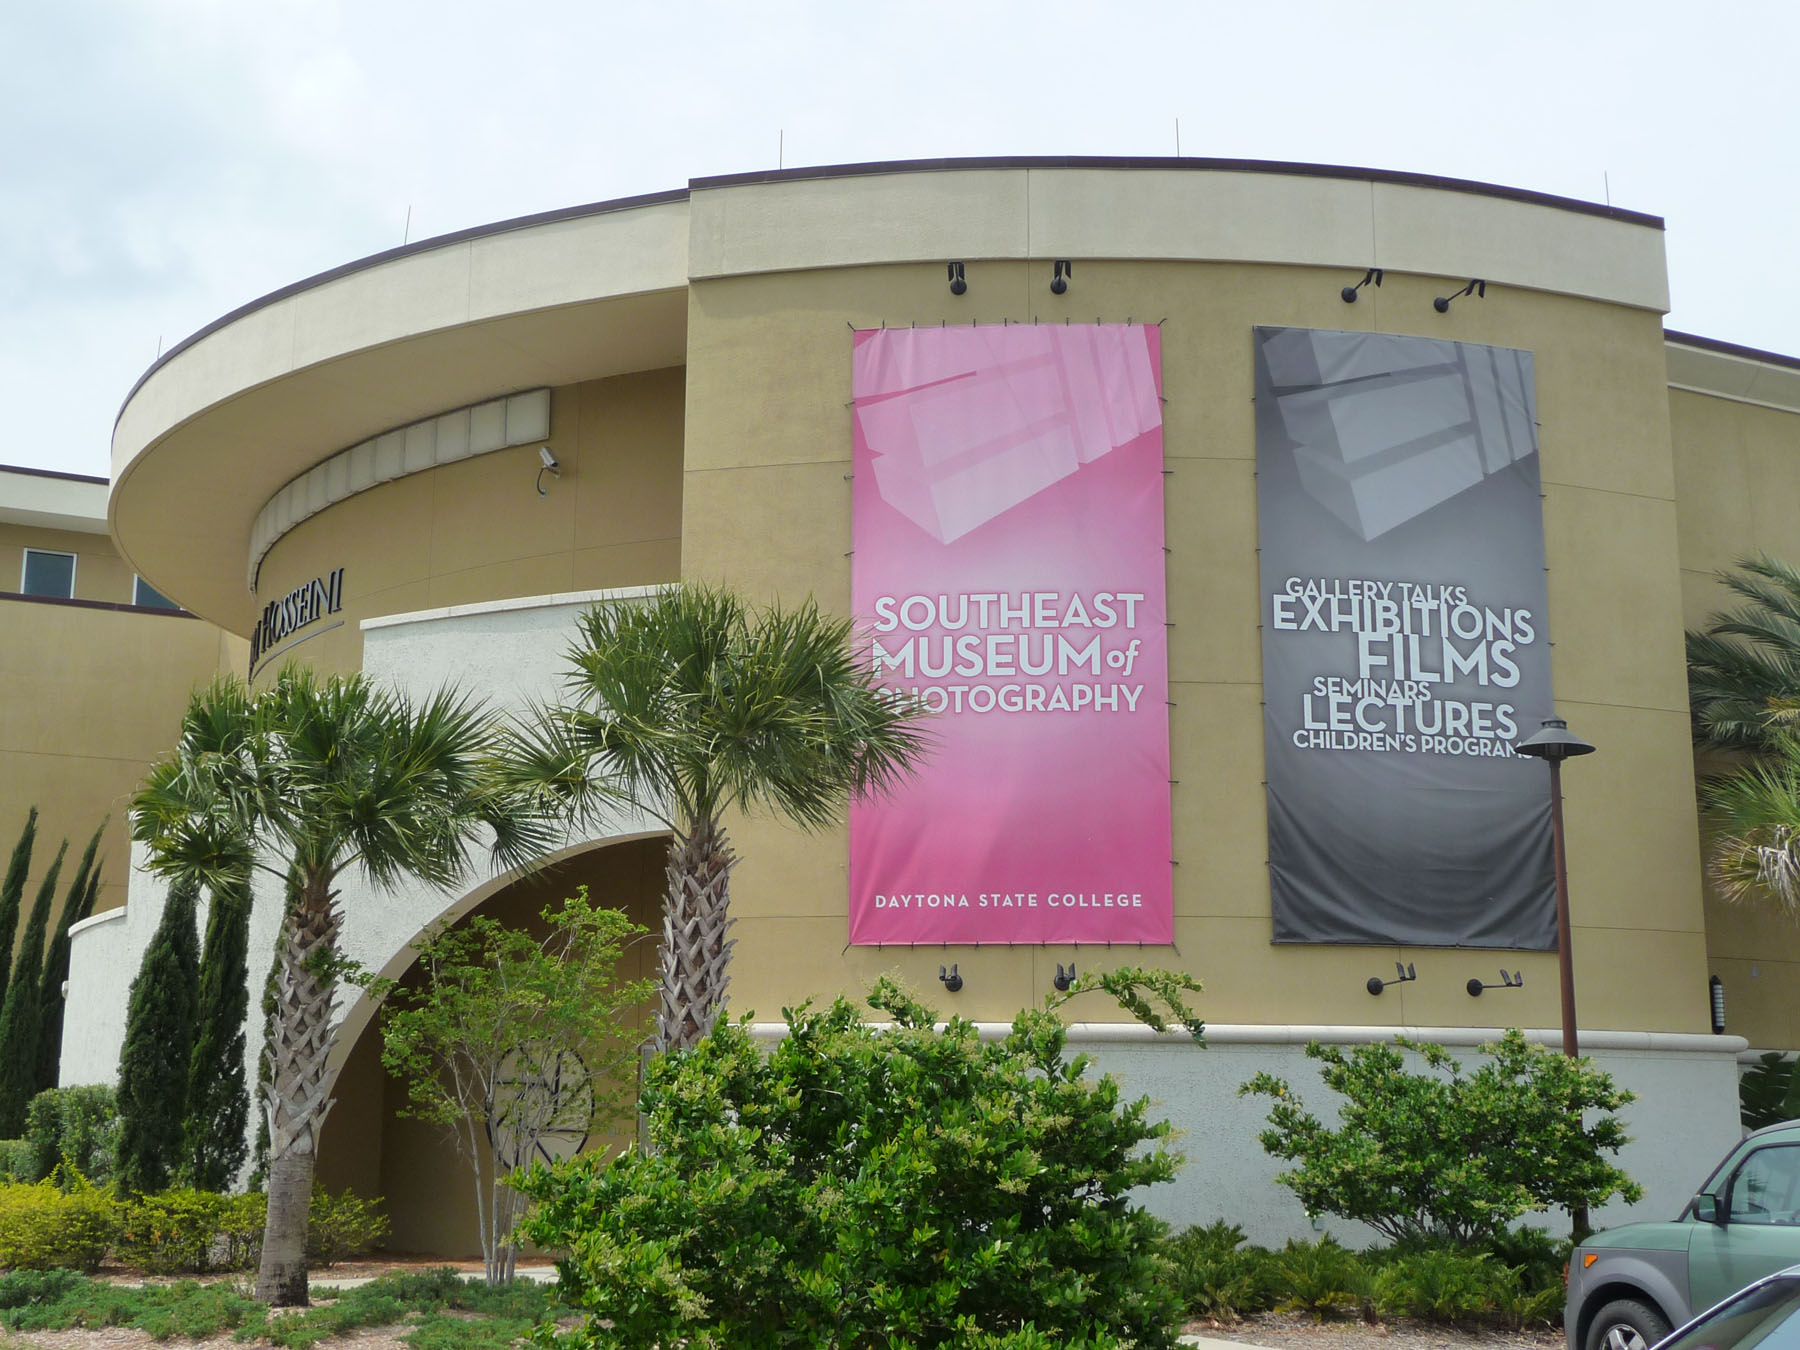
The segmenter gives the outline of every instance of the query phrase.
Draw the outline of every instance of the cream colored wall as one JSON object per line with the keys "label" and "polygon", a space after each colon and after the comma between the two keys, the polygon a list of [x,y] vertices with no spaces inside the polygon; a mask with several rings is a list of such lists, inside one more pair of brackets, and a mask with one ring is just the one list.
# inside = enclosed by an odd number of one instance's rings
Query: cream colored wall
{"label": "cream colored wall", "polygon": [[[1800,415],[1701,394],[1672,390],[1669,399],[1678,495],[1685,624],[1700,628],[1713,611],[1737,603],[1716,581],[1716,572],[1759,550],[1786,562],[1800,563]],[[1727,903],[1708,893],[1705,909],[1710,965],[1727,987],[1727,1028],[1760,1048],[1800,1049],[1800,920],[1762,906]]]}
{"label": "cream colored wall", "polygon": [[[1192,971],[1208,981],[1204,1015],[1216,1022],[1556,1026],[1556,958],[1544,952],[1505,955],[1526,976],[1524,993],[1470,1000],[1462,987],[1471,975],[1495,976],[1499,953],[1270,945],[1263,777],[1250,329],[1256,324],[1367,328],[1527,348],[1536,352],[1553,668],[1560,710],[1603,750],[1565,774],[1580,1021],[1583,1027],[1696,1031],[1706,1027],[1706,974],[1679,619],[1682,605],[1660,321],[1653,311],[1496,287],[1438,317],[1430,303],[1461,280],[1395,274],[1348,308],[1337,271],[1237,264],[1077,261],[1075,284],[1062,299],[1048,294],[1048,263],[970,261],[966,297],[949,296],[940,263],[697,280],[690,294],[683,577],[726,580],[758,598],[815,596],[832,611],[849,605],[850,327],[960,322],[1163,319],[1171,643],[1176,949],[1107,954],[1061,948],[954,950],[967,986],[952,1006],[967,1017],[999,1019],[1048,992],[1056,963],[1148,960]],[[935,976],[946,950],[845,948],[846,843],[841,830],[815,840],[761,819],[732,823],[743,860],[733,884],[738,936],[732,1006],[768,1017],[800,997],[859,991],[879,972],[894,971],[948,1007]],[[1362,986],[1397,958],[1418,963],[1420,980],[1373,1000]]]}
{"label": "cream colored wall", "polygon": [[37,528],[0,521],[0,591],[18,591],[22,580],[23,549],[30,548],[77,554],[74,598],[122,604],[132,603],[133,575],[106,535],[74,531]]}
{"label": "cream colored wall", "polygon": [[150,763],[170,749],[191,689],[224,671],[244,669],[247,644],[197,619],[162,611],[100,609],[77,605],[0,599],[0,788],[0,850],[10,850],[33,803],[41,810],[31,883],[33,887],[65,835],[76,855],[103,817],[110,817],[102,851],[104,874],[97,910],[112,909],[124,904],[128,866],[125,814],[128,801]]}
{"label": "cream colored wall", "polygon": [[553,389],[550,444],[561,465],[562,478],[543,477],[547,496],[537,494],[539,462],[536,445],[499,451],[409,476],[349,498],[296,527],[271,549],[259,578],[259,606],[339,567],[344,568],[343,609],[294,634],[257,672],[264,681],[285,662],[281,650],[291,645],[292,656],[326,672],[361,669],[363,618],[503,598],[662,582],[676,579],[680,559],[683,371],[676,368]]}

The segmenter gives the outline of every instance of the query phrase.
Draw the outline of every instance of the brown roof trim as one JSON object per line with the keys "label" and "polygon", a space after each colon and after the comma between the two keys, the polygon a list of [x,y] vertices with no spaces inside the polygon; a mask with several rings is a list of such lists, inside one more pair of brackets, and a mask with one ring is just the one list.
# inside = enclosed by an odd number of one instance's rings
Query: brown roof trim
{"label": "brown roof trim", "polygon": [[1665,341],[1673,344],[1757,361],[1790,369],[1800,370],[1800,357],[1782,354],[1671,330],[1664,330]]}
{"label": "brown roof trim", "polygon": [[165,608],[70,598],[36,596],[0,590],[0,602],[15,601],[37,604],[166,616],[187,619],[196,619],[200,617],[184,609],[171,610]]}
{"label": "brown roof trim", "polygon": [[115,417],[115,427],[125,408],[141,387],[163,364],[215,332],[264,307],[323,284],[402,258],[474,239],[557,222],[686,200],[689,194],[684,188],[562,208],[513,218],[432,237],[367,256],[286,285],[249,302],[216,319],[170,347],[142,373],[123,400]]}
{"label": "brown roof trim", "polygon": [[0,473],[14,473],[30,476],[102,485],[107,484],[109,480],[103,477],[14,465],[0,464]]}
{"label": "brown roof trim", "polygon": [[970,170],[1057,168],[1135,170],[1150,169],[1250,173],[1343,179],[1454,191],[1553,207],[1581,214],[1598,216],[1663,230],[1664,218],[1583,200],[1464,179],[1351,166],[1227,158],[1067,156],[1029,156],[938,159],[832,165],[697,178],[690,181],[690,191],[763,183],[901,173]]}

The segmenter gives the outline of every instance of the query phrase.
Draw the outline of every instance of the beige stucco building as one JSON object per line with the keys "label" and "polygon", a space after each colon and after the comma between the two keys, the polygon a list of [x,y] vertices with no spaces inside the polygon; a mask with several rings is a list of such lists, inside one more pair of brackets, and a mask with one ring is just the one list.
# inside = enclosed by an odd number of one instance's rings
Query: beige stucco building
{"label": "beige stucco building", "polygon": [[[1703,884],[1681,635],[1721,600],[1712,574],[1751,549],[1800,560],[1800,362],[1663,330],[1668,290],[1660,219],[1474,183],[1354,169],[1210,161],[1004,160],[849,166],[695,181],[685,190],[514,220],[398,249],[298,283],[223,318],[162,356],[127,397],[116,428],[108,519],[120,578],[134,569],[206,622],[131,615],[211,670],[255,647],[258,680],[289,659],[428,689],[452,679],[512,706],[553,693],[574,613],[622,592],[698,578],[847,613],[850,593],[850,329],[955,323],[1161,322],[1165,414],[1175,945],[1130,956],[1200,975],[1212,1049],[1197,1053],[1096,1024],[1084,1040],[1189,1131],[1196,1162],[1164,1208],[1197,1222],[1228,1214],[1268,1237],[1303,1222],[1254,1142],[1258,1111],[1230,1091],[1259,1067],[1293,1069],[1303,1041],[1408,1032],[1471,1046],[1498,1025],[1558,1026],[1555,954],[1505,953],[1525,987],[1470,997],[1466,981],[1497,974],[1494,952],[1271,943],[1264,793],[1251,329],[1263,325],[1444,337],[1534,352],[1553,671],[1559,711],[1601,751],[1565,774],[1582,1044],[1641,1093],[1628,1165],[1650,1188],[1647,1211],[1670,1212],[1736,1129],[1735,1064],[1745,1048],[1800,1048],[1800,938],[1789,921],[1708,901]],[[1057,964],[1105,959],[1060,947],[917,949],[846,946],[846,838],[739,820],[733,1008],[772,1018],[782,1006],[854,992],[891,970],[965,1017],[996,1022],[1048,992]],[[380,1073],[367,1008],[349,1007],[320,1176],[388,1197],[399,1245],[451,1251],[473,1243],[449,1153],[393,1113],[400,1094]],[[480,877],[451,893],[351,896],[348,944],[370,966],[403,971],[410,935],[447,909],[523,913],[578,881],[648,919],[660,885],[658,835],[646,821],[619,821],[604,839],[570,841],[561,869],[526,886]],[[100,974],[132,959],[154,924],[155,896],[137,875],[127,911],[88,926],[77,942],[65,1082],[111,1073],[124,999]],[[127,745],[139,766],[166,738],[167,711],[86,725],[122,682],[103,661],[30,729],[51,743]],[[1420,978],[1371,998],[1364,985],[1400,960]],[[61,635],[77,668],[120,641]],[[1708,977],[1727,987],[1727,1033],[1710,1028]],[[942,961],[955,958],[967,987],[951,997],[936,982]],[[85,610],[43,614],[45,630],[72,634]],[[1076,264],[1066,293],[1050,290],[1054,260]],[[1478,277],[1486,294],[1432,305]],[[966,294],[947,286],[948,262],[963,263]],[[1384,283],[1340,298],[1371,267]]]}

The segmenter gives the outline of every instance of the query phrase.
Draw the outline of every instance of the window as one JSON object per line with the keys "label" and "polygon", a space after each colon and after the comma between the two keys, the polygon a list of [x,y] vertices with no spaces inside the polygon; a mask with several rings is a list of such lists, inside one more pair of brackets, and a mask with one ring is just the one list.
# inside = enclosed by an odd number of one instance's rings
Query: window
{"label": "window", "polygon": [[167,610],[180,610],[180,606],[162,594],[140,577],[134,577],[133,597],[132,602],[134,606]]}
{"label": "window", "polygon": [[20,591],[26,595],[56,598],[73,598],[76,562],[76,554],[25,548]]}
{"label": "window", "polygon": [[1776,1146],[1756,1150],[1739,1166],[1732,1183],[1729,1215],[1732,1223],[1793,1225],[1800,1220],[1800,1146]]}

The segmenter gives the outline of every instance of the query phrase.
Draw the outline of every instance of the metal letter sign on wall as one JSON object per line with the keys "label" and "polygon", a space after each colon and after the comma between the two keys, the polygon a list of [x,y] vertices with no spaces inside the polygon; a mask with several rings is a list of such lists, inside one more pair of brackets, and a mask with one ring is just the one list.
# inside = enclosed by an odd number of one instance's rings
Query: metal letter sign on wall
{"label": "metal letter sign on wall", "polygon": [[1257,455],[1270,873],[1275,941],[1554,948],[1555,924],[1547,796],[1542,777],[1510,747],[1552,713],[1532,354],[1519,350],[1377,334],[1258,327],[1255,333]]}
{"label": "metal letter sign on wall", "polygon": [[250,672],[253,676],[257,666],[293,633],[341,609],[343,594],[343,567],[304,584],[266,605],[251,636]]}
{"label": "metal letter sign on wall", "polygon": [[853,608],[880,684],[933,710],[934,752],[921,771],[887,798],[853,802],[850,815],[850,932],[853,943],[1171,941],[1172,929],[1159,329],[1133,325],[1017,326],[857,331],[853,348]]}

